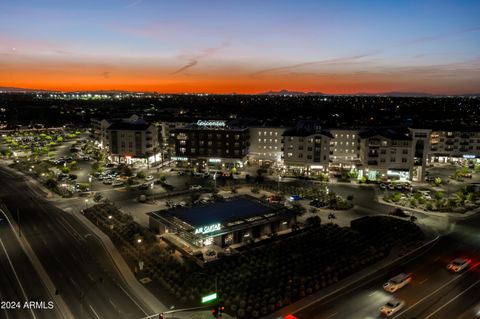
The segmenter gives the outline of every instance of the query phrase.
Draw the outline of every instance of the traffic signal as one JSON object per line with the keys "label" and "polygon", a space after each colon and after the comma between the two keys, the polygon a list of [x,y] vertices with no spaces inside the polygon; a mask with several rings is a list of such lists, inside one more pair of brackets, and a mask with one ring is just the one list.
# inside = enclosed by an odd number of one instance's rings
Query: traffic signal
{"label": "traffic signal", "polygon": [[225,312],[225,308],[222,304],[222,306],[219,306],[219,310],[220,316],[221,318],[221,315]]}

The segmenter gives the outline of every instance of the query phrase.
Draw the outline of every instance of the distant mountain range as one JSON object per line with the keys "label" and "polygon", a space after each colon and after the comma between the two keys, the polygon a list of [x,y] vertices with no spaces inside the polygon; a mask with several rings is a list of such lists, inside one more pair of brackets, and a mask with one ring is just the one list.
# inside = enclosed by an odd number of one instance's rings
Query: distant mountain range
{"label": "distant mountain range", "polygon": [[269,91],[261,93],[258,94],[260,95],[326,95],[325,93],[319,92],[309,92],[295,91],[291,91],[284,89],[285,90],[275,91]]}
{"label": "distant mountain range", "polygon": [[[381,92],[373,93],[363,92],[348,94],[331,94],[320,92],[289,91],[289,90],[284,89],[277,91],[269,91],[256,94],[261,95],[268,95],[277,96],[288,95],[309,96],[332,95],[347,95],[370,96],[381,96],[404,97],[424,97],[447,96],[480,96],[480,93],[461,94],[453,95],[432,94],[423,92],[399,92],[395,91],[387,92]],[[39,89],[20,88],[14,87],[0,87],[0,92],[21,93],[44,93],[48,92],[57,93],[65,93],[60,91]],[[96,90],[94,91],[70,91],[67,93],[77,93],[81,94],[85,93],[102,94],[117,94],[140,93],[153,93],[151,92],[139,92],[120,90]]]}
{"label": "distant mountain range", "polygon": [[20,88],[14,87],[0,87],[0,92],[10,92],[14,93],[16,92],[21,93],[25,92],[29,93],[40,92],[54,92],[52,91],[37,89]]}

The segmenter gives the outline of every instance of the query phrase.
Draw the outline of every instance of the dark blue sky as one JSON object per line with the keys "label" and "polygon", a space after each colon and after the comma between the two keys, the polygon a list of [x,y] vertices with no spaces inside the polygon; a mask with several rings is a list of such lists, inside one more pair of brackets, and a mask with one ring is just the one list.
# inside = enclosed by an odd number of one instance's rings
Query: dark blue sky
{"label": "dark blue sky", "polygon": [[2,0],[0,6],[0,86],[15,86],[64,89],[121,89],[178,92],[253,92],[284,89],[341,93],[391,91],[422,91],[436,93],[459,93],[480,91],[480,1],[283,1],[279,0],[229,1],[98,0],[94,1]]}

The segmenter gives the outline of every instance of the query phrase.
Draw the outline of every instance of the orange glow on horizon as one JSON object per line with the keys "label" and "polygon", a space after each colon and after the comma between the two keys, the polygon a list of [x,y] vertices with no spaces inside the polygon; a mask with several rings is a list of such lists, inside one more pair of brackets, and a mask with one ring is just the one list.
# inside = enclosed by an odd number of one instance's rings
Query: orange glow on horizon
{"label": "orange glow on horizon", "polygon": [[438,79],[434,82],[425,81],[425,78],[407,72],[395,74],[381,73],[354,73],[350,72],[338,73],[269,73],[258,75],[252,74],[252,72],[229,68],[210,70],[199,68],[184,74],[172,74],[171,70],[166,67],[149,68],[145,66],[116,66],[100,67],[96,65],[85,65],[61,62],[57,65],[52,63],[44,64],[10,64],[2,68],[0,76],[0,87],[17,87],[21,88],[66,91],[120,90],[171,93],[211,93],[226,94],[230,93],[249,94],[283,90],[310,92],[320,92],[330,94],[378,93],[391,91],[422,92],[443,94],[465,92],[471,92],[475,89],[472,82],[467,80],[458,81],[454,87],[449,82]]}

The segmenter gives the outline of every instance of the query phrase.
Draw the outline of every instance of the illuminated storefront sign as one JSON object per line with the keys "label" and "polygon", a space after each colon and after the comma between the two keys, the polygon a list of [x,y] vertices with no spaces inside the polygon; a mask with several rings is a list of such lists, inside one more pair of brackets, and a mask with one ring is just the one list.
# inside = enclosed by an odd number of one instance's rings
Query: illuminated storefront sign
{"label": "illuminated storefront sign", "polygon": [[171,157],[171,160],[178,161],[188,161],[188,158],[186,157]]}
{"label": "illuminated storefront sign", "polygon": [[470,155],[466,154],[468,155],[463,155],[463,158],[468,159],[474,159],[477,157],[474,155]]}
{"label": "illuminated storefront sign", "polygon": [[217,158],[212,158],[208,159],[208,162],[213,163],[220,163],[221,161],[221,159]]}
{"label": "illuminated storefront sign", "polygon": [[195,234],[205,234],[213,232],[221,229],[221,224],[219,223],[215,224],[214,224],[197,228],[195,230]]}
{"label": "illuminated storefront sign", "polygon": [[209,120],[211,121],[198,120],[196,124],[198,125],[196,126],[209,127],[225,127],[226,125],[225,121],[217,121]]}

